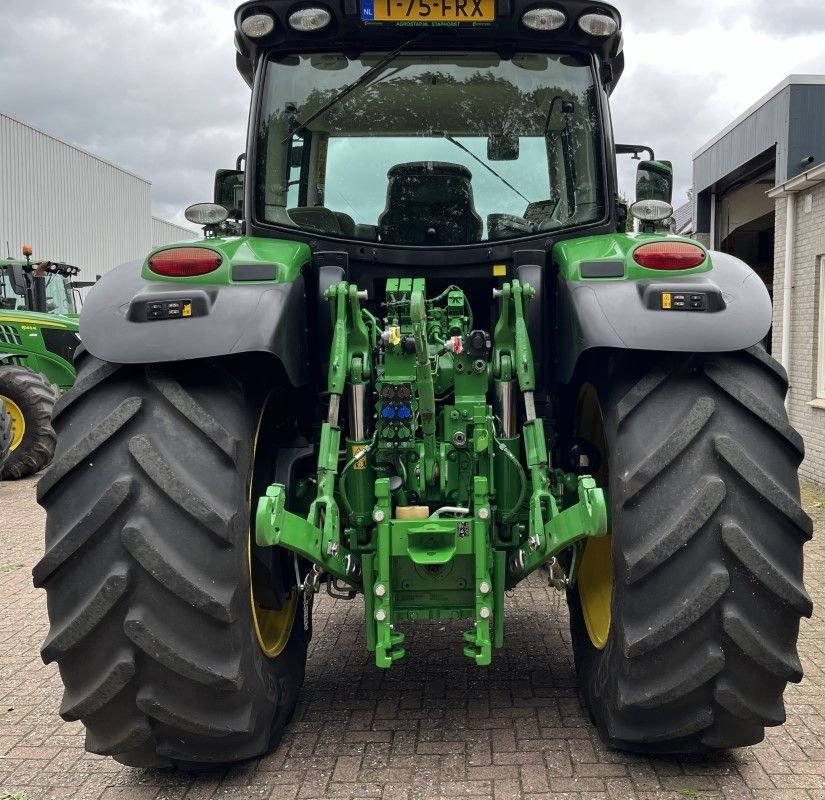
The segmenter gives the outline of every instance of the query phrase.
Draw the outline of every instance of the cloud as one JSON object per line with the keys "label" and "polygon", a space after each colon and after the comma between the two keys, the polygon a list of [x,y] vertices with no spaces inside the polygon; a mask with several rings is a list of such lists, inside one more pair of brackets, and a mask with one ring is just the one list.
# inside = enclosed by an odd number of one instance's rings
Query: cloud
{"label": "cloud", "polygon": [[[700,28],[678,28],[665,33],[628,23],[626,34],[627,71],[614,95],[612,106],[617,141],[635,137],[655,148],[658,157],[674,160],[675,182],[674,202],[677,206],[686,201],[686,190],[692,185],[692,154],[728,124],[790,74],[800,72],[825,73],[825,31],[810,30],[803,36],[780,36],[754,29],[749,15],[753,4],[744,0],[721,0],[719,5],[698,2],[694,4],[694,19],[703,21]],[[619,161],[620,187],[631,196],[634,188],[632,164],[626,158]],[[634,1],[632,8],[635,15],[637,7]]]}
{"label": "cloud", "polygon": [[249,90],[235,70],[232,11],[224,2],[201,2],[195,15],[189,7],[152,0],[140,2],[39,2],[36,15],[27,0],[4,0],[0,13],[0,29],[4,30],[5,45],[0,53],[0,94],[2,110],[109,160],[152,181],[154,204],[182,221],[181,210],[190,203],[211,198],[214,170],[233,165],[238,154],[244,149]]}
{"label": "cloud", "polygon": [[[0,56],[0,109],[152,180],[153,213],[181,221],[184,206],[211,197],[214,170],[232,166],[245,145],[249,90],[235,69],[233,1],[201,0],[197,3],[173,3],[166,0],[38,0],[35,11],[30,0],[0,0],[0,28],[4,35]],[[691,184],[691,153],[791,72],[825,72],[825,3],[821,0],[789,0],[781,6],[764,0],[654,0],[616,1],[624,16],[627,70],[612,100],[617,140],[651,144],[659,156],[675,161],[677,204]],[[620,159],[623,191],[633,194],[633,161]]]}
{"label": "cloud", "polygon": [[682,32],[706,26],[710,20],[715,19],[717,12],[716,4],[703,4],[699,8],[695,0],[672,0],[666,4],[659,0],[632,0],[632,2],[616,4],[622,13],[624,29],[629,31],[650,32]]}
{"label": "cloud", "polygon": [[820,0],[786,0],[781,5],[773,0],[752,0],[744,8],[728,9],[723,18],[730,23],[745,17],[755,31],[768,33],[775,36],[825,35],[825,4]]}
{"label": "cloud", "polygon": [[[614,95],[613,113],[616,142],[648,145],[653,148],[658,158],[674,161],[674,205],[678,207],[687,201],[687,190],[692,186],[692,152],[698,144],[695,131],[719,129],[718,103],[714,103],[714,87],[718,82],[718,76],[710,73],[697,80],[695,76],[671,70],[653,70],[641,65],[630,70],[625,84],[621,84]],[[626,155],[618,159],[620,185],[624,194],[633,198],[636,162]]]}

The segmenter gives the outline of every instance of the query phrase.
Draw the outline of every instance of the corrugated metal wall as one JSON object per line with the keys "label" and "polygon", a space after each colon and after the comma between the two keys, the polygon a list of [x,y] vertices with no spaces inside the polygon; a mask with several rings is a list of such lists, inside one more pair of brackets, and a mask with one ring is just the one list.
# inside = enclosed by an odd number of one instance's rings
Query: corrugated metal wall
{"label": "corrugated metal wall", "polygon": [[788,178],[795,177],[813,166],[825,162],[825,85],[803,85],[792,85],[789,123],[790,135],[788,159],[789,161]]}
{"label": "corrugated metal wall", "polygon": [[753,158],[776,146],[777,185],[787,180],[787,142],[791,87],[788,86],[754,111],[715,143],[695,157],[693,167],[694,191],[698,193],[720,180]]}
{"label": "corrugated metal wall", "polygon": [[[149,182],[88,153],[10,117],[0,114],[0,253],[7,256],[6,241],[13,257],[18,257],[22,243],[32,244],[35,257],[70,263],[82,268],[82,279],[89,280],[125,262],[145,257],[157,235],[151,214]],[[173,239],[186,238],[184,229],[168,225],[175,230]],[[164,227],[164,236],[173,234],[159,221]]]}
{"label": "corrugated metal wall", "polygon": [[152,248],[180,241],[187,241],[200,238],[200,234],[196,232],[161,219],[153,216],[152,221]]}

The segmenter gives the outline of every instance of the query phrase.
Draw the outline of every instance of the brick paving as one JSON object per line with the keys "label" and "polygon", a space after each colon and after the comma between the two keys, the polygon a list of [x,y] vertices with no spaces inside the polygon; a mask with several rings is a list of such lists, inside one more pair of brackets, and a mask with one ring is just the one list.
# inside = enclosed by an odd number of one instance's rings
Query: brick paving
{"label": "brick paving", "polygon": [[316,605],[315,630],[301,702],[278,750],[264,758],[223,772],[192,775],[132,769],[84,752],[82,724],[62,722],[57,714],[62,690],[56,666],[43,666],[38,651],[47,629],[45,594],[32,588],[30,570],[42,552],[43,514],[34,502],[34,480],[0,484],[0,775],[0,800],[253,800],[337,799],[410,800],[462,797],[496,800],[655,800],[667,798],[761,798],[765,800],[825,800],[825,490],[806,485],[805,500],[819,533],[806,549],[806,582],[815,604],[814,618],[802,621],[800,653],[807,677],[785,693],[789,721],[782,727],[769,730],[764,743],[712,757],[646,758],[605,751],[576,698],[565,603],[536,576],[509,601],[506,648],[486,671],[475,668],[461,655],[459,628],[451,624],[420,624],[411,628],[407,659],[387,672],[376,670],[361,643],[361,602],[332,601],[323,594]]}

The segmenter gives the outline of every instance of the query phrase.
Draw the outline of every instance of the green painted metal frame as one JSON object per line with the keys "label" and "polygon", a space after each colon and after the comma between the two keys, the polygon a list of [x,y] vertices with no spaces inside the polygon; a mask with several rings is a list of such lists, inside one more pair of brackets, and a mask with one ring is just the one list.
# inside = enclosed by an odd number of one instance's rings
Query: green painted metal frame
{"label": "green painted metal frame", "polygon": [[[365,640],[379,667],[387,668],[405,656],[405,636],[396,625],[422,619],[467,619],[473,626],[463,634],[465,655],[481,666],[491,664],[493,648],[503,646],[505,593],[542,565],[587,538],[607,533],[607,508],[604,493],[591,476],[577,476],[551,469],[542,420],[533,413],[535,373],[524,308],[535,292],[516,280],[500,289],[501,310],[495,328],[490,362],[464,354],[456,345],[470,334],[464,294],[455,286],[435,300],[426,300],[424,280],[400,278],[387,281],[385,329],[360,306],[365,294],[346,282],[327,290],[334,320],[328,379],[331,412],[321,428],[314,498],[305,516],[286,510],[286,487],[273,484],[259,502],[256,519],[256,540],[260,546],[283,546],[315,564],[319,570],[365,594]],[[368,441],[347,440],[347,461],[340,471],[341,430],[338,424],[339,405],[348,388],[361,384],[377,392],[374,436]],[[494,380],[516,380],[526,403],[522,453],[518,439],[501,440],[496,436],[494,411],[488,399]],[[411,495],[417,498],[419,516],[408,517],[401,511]],[[452,402],[436,401],[436,387],[453,390]],[[391,421],[402,407],[405,425]],[[514,505],[515,489],[521,480],[525,485]]]}

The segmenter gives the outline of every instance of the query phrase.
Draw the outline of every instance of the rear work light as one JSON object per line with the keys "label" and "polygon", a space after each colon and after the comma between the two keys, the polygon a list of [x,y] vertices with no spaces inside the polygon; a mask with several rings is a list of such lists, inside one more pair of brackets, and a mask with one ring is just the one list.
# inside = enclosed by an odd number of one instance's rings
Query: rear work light
{"label": "rear work light", "polygon": [[522,15],[522,22],[527,28],[538,31],[554,31],[564,26],[567,20],[566,15],[561,10],[545,7],[539,7],[528,10]]}
{"label": "rear work light", "polygon": [[157,252],[149,258],[148,266],[151,271],[159,275],[170,277],[189,277],[198,276],[210,273],[218,269],[223,261],[222,256],[217,252],[203,247],[185,247],[181,248],[173,248]]}
{"label": "rear work light", "polygon": [[657,270],[682,270],[691,269],[699,266],[705,262],[706,254],[704,250],[697,245],[685,242],[671,242],[666,241],[650,243],[642,245],[635,250],[633,254],[634,261],[641,266]]}
{"label": "rear work light", "polygon": [[599,13],[588,13],[579,18],[578,23],[581,30],[594,37],[605,38],[613,35],[618,31],[619,25],[610,15]]}
{"label": "rear work light", "polygon": [[295,11],[288,16],[288,23],[291,28],[299,32],[310,32],[320,30],[330,24],[332,17],[330,11],[322,7],[307,7]]}
{"label": "rear work light", "polygon": [[256,13],[244,18],[241,23],[241,28],[244,33],[251,38],[259,39],[268,36],[274,29],[276,23],[274,17],[266,13]]}

